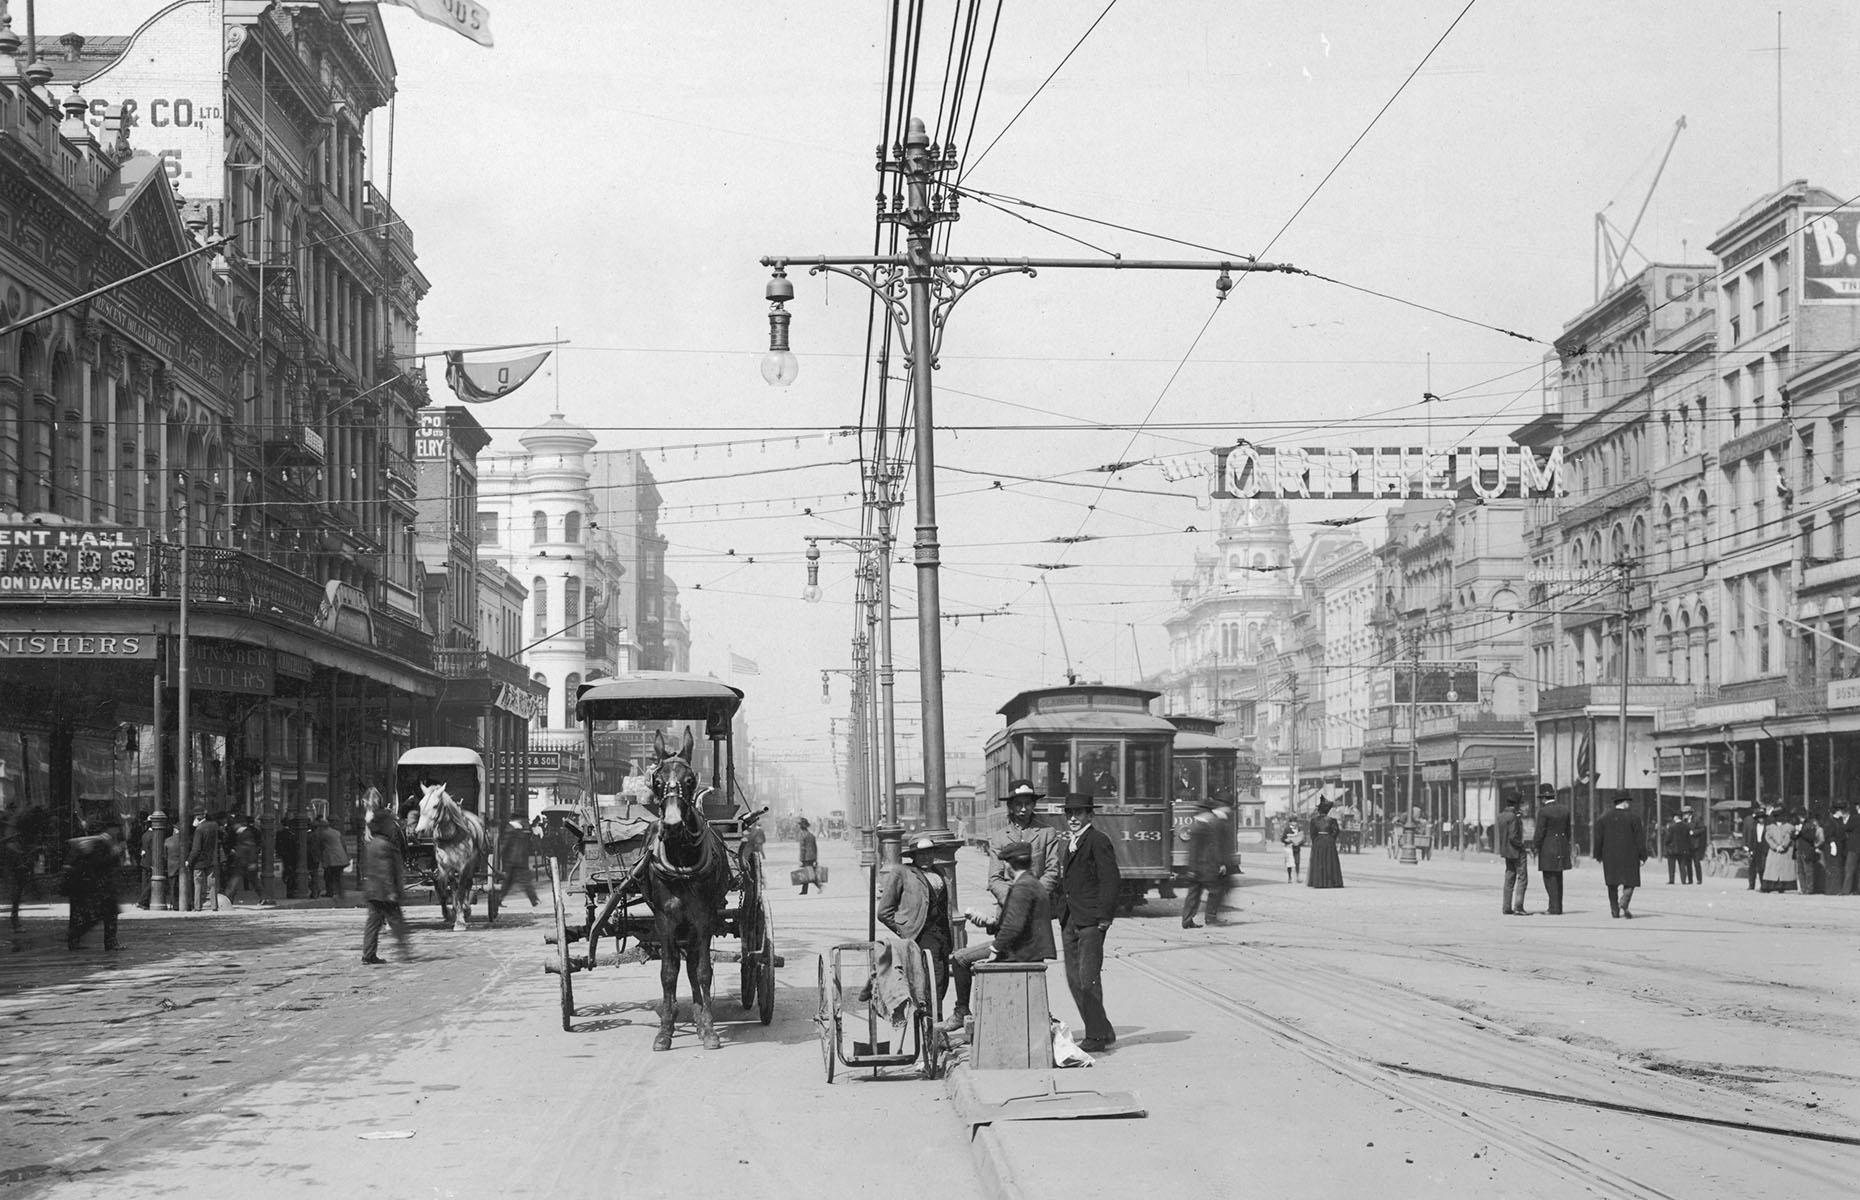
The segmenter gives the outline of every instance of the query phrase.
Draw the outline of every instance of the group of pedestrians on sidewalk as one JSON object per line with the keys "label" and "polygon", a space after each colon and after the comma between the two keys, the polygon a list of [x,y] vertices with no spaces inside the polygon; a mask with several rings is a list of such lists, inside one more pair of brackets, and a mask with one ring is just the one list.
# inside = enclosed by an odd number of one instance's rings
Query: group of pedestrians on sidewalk
{"label": "group of pedestrians on sidewalk", "polygon": [[1806,810],[1768,803],[1745,823],[1744,840],[1749,856],[1749,886],[1767,893],[1793,891],[1800,894],[1860,895],[1860,816],[1851,800],[1836,800],[1829,815],[1821,818]]}

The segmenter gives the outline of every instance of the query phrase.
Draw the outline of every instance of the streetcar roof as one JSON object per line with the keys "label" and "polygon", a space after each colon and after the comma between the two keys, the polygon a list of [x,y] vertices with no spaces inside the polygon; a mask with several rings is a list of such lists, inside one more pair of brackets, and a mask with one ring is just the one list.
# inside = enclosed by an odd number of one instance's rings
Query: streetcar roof
{"label": "streetcar roof", "polygon": [[1209,734],[1178,730],[1174,743],[1176,752],[1223,752],[1237,754],[1240,748],[1236,742]]}
{"label": "streetcar roof", "polygon": [[[997,711],[1013,726],[1031,714],[1055,714],[1064,711],[1076,714],[1074,724],[1090,719],[1095,715],[1119,711],[1148,713],[1148,705],[1163,694],[1148,688],[1098,684],[1074,684],[1025,691],[1015,696]],[[1159,717],[1153,717],[1156,727],[1173,729],[1172,725]]]}
{"label": "streetcar roof", "polygon": [[1097,734],[1113,736],[1141,733],[1145,734],[1156,733],[1172,739],[1177,733],[1176,728],[1164,719],[1145,713],[1097,709],[1055,713],[1044,713],[1024,717],[1012,724],[1011,731],[1016,734],[1035,733],[1056,733],[1088,739]]}
{"label": "streetcar roof", "polygon": [[745,693],[709,675],[651,671],[641,671],[584,683],[577,692],[576,719],[671,720],[702,718],[713,724],[723,725],[739,709]]}

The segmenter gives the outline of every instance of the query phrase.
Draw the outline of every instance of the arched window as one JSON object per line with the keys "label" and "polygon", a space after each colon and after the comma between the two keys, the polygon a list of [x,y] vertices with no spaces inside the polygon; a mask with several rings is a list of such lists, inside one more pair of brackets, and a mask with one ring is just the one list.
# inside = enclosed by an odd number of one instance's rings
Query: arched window
{"label": "arched window", "polygon": [[546,727],[548,716],[548,690],[546,677],[540,672],[532,674],[532,682],[541,686],[543,693],[543,701],[536,710],[536,716],[532,719],[531,726],[533,730],[540,730]]}
{"label": "arched window", "polygon": [[575,626],[582,620],[581,602],[582,596],[581,577],[570,575],[564,578],[564,629]]}
{"label": "arched window", "polygon": [[563,727],[574,728],[577,724],[575,712],[577,696],[583,677],[578,673],[571,673],[565,678],[564,697],[564,712]]}
{"label": "arched window", "polygon": [[547,513],[539,510],[532,513],[532,541],[540,543],[549,541]]}
{"label": "arched window", "polygon": [[548,624],[548,583],[544,577],[536,576],[532,583],[532,606],[533,610],[532,631],[532,638],[543,638],[549,633]]}
{"label": "arched window", "polygon": [[564,541],[570,543],[576,543],[580,542],[581,526],[581,514],[576,511],[571,511],[564,516]]}
{"label": "arched window", "polygon": [[1693,643],[1691,617],[1682,610],[1680,615],[1679,630],[1680,642],[1678,650],[1679,682],[1691,684],[1694,679],[1694,657],[1696,652]]}

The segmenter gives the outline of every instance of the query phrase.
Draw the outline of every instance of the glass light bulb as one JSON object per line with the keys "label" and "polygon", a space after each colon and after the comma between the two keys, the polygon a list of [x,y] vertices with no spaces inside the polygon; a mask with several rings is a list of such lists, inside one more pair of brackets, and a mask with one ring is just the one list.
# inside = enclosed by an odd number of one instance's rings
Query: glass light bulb
{"label": "glass light bulb", "polygon": [[821,590],[817,585],[809,584],[802,591],[802,598],[805,602],[812,603],[818,603],[821,598]]}
{"label": "glass light bulb", "polygon": [[798,375],[799,364],[796,356],[789,349],[770,350],[763,356],[760,363],[761,374],[766,383],[773,387],[784,388],[790,386]]}

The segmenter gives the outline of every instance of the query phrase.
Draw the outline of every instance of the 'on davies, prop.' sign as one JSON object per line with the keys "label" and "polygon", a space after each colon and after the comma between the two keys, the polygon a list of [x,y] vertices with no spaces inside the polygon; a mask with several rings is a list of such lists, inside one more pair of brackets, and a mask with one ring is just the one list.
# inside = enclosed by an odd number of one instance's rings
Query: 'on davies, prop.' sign
{"label": "'on davies, prop.' sign", "polygon": [[1516,446],[1464,447],[1453,449],[1386,447],[1277,449],[1244,443],[1213,449],[1212,496],[1216,500],[1245,498],[1374,500],[1449,499],[1457,495],[1463,482],[1484,500],[1512,497],[1550,497],[1563,495],[1564,450],[1557,444],[1541,459],[1530,449]]}
{"label": "'on davies, prop.' sign", "polygon": [[150,552],[148,531],[112,527],[13,525],[0,527],[0,595],[147,596],[150,592]]}

